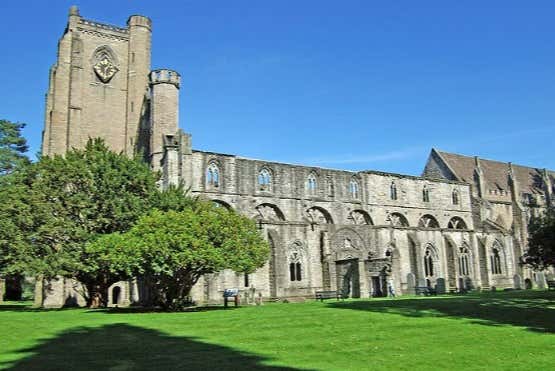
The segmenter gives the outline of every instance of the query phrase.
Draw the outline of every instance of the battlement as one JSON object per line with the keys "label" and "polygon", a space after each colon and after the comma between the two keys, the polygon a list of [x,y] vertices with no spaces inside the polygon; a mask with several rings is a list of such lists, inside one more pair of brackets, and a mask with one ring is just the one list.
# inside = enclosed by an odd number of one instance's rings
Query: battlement
{"label": "battlement", "polygon": [[95,28],[127,34],[129,33],[129,29],[127,28],[116,26],[85,19],[81,19],[79,23],[82,25],[86,25]]}
{"label": "battlement", "polygon": [[159,69],[157,70],[153,70],[150,74],[150,82],[152,85],[165,83],[166,84],[172,84],[179,88],[180,86],[180,74],[174,70],[164,69]]}

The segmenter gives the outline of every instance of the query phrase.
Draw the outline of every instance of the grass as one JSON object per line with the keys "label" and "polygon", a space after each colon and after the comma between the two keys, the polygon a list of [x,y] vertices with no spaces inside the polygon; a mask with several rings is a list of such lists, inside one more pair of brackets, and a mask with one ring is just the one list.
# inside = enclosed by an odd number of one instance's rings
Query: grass
{"label": "grass", "polygon": [[507,370],[552,369],[555,359],[555,292],[517,291],[479,294],[460,297],[410,298],[315,302],[292,304],[278,303],[255,307],[182,313],[162,313],[127,310],[89,310],[85,309],[35,310],[27,306],[8,303],[0,306],[0,368],[19,370],[159,370],[183,369],[196,370],[246,370],[250,369],[273,370],[309,369],[314,370],[454,370],[458,369]]}

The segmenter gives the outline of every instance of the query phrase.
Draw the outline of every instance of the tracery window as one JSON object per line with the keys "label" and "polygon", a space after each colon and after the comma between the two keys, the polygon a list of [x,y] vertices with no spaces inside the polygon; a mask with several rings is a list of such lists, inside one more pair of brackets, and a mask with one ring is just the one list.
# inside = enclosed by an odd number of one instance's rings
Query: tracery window
{"label": "tracery window", "polygon": [[459,194],[457,190],[453,190],[452,195],[452,201],[453,205],[458,205],[459,203]]}
{"label": "tracery window", "polygon": [[460,275],[462,275],[466,276],[470,274],[469,271],[469,251],[467,247],[464,246],[459,248],[459,269]]}
{"label": "tracery window", "polygon": [[308,177],[306,183],[306,187],[305,185],[306,191],[310,194],[314,194],[316,193],[317,185],[317,181],[316,176],[314,173],[310,173]]}
{"label": "tracery window", "polygon": [[206,172],[206,182],[208,186],[215,187],[215,188],[219,187],[220,183],[220,174],[219,169],[216,163],[212,162],[208,165]]}
{"label": "tracery window", "polygon": [[349,185],[349,189],[350,197],[356,199],[360,198],[359,197],[359,185],[357,181],[353,179],[353,180],[350,181]]}
{"label": "tracery window", "polygon": [[294,251],[290,254],[289,261],[289,266],[290,280],[291,282],[298,281],[302,281],[302,256],[300,252],[301,246],[296,242],[293,247]]}
{"label": "tracery window", "polygon": [[395,182],[392,182],[390,186],[390,196],[391,200],[397,200],[397,188]]}
{"label": "tracery window", "polygon": [[268,169],[264,168],[259,172],[258,179],[258,183],[261,190],[265,190],[269,191],[271,188],[272,181],[272,177],[270,172]]}
{"label": "tracery window", "polygon": [[425,185],[422,192],[422,196],[423,202],[430,202],[429,190]]}
{"label": "tracery window", "polygon": [[494,247],[492,250],[492,255],[490,256],[490,260],[493,274],[500,274],[502,273],[500,252],[498,248]]}

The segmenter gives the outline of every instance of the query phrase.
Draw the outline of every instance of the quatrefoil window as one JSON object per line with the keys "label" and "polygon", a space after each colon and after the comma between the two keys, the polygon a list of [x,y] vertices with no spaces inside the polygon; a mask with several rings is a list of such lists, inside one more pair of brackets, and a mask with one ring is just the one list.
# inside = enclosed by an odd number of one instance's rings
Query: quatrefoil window
{"label": "quatrefoil window", "polygon": [[110,60],[105,54],[93,67],[96,74],[100,80],[104,83],[108,83],[119,70]]}

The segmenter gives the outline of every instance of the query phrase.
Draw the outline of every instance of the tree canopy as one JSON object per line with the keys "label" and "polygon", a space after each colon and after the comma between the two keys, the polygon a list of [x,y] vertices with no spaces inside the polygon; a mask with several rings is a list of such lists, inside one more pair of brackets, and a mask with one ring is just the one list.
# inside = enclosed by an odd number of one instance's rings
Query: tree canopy
{"label": "tree canopy", "polygon": [[7,175],[3,181],[8,186],[0,191],[0,200],[6,200],[0,207],[0,216],[12,215],[12,222],[2,219],[7,228],[0,231],[0,242],[5,250],[9,250],[4,263],[4,270],[24,270],[28,274],[42,274],[47,278],[59,276],[76,278],[86,286],[90,295],[105,289],[112,279],[104,272],[95,271],[85,248],[87,244],[100,236],[129,230],[136,220],[150,208],[152,196],[156,191],[156,176],[146,163],[109,150],[101,139],[89,140],[84,149],[74,149],[61,156],[43,157],[37,162],[17,172]]}
{"label": "tree canopy", "polygon": [[25,127],[25,123],[11,122],[0,118],[0,176],[11,172],[20,165],[30,162],[25,154],[28,150],[28,146],[26,140],[22,135],[21,131]]}
{"label": "tree canopy", "polygon": [[[134,258],[128,261],[136,268],[151,290],[152,304],[168,308],[179,307],[188,297],[193,286],[202,275],[227,269],[249,273],[262,266],[268,258],[269,246],[258,231],[255,222],[232,211],[216,207],[208,202],[197,200],[193,208],[187,208],[180,211],[165,211],[155,210],[140,218],[136,224],[128,233],[110,237],[119,238],[115,243],[121,251],[134,252],[128,254]],[[95,246],[105,245],[102,238]]]}
{"label": "tree canopy", "polygon": [[529,224],[529,228],[528,249],[523,258],[524,263],[536,269],[542,270],[549,267],[555,267],[555,207],[552,206],[542,215],[532,218]]}

